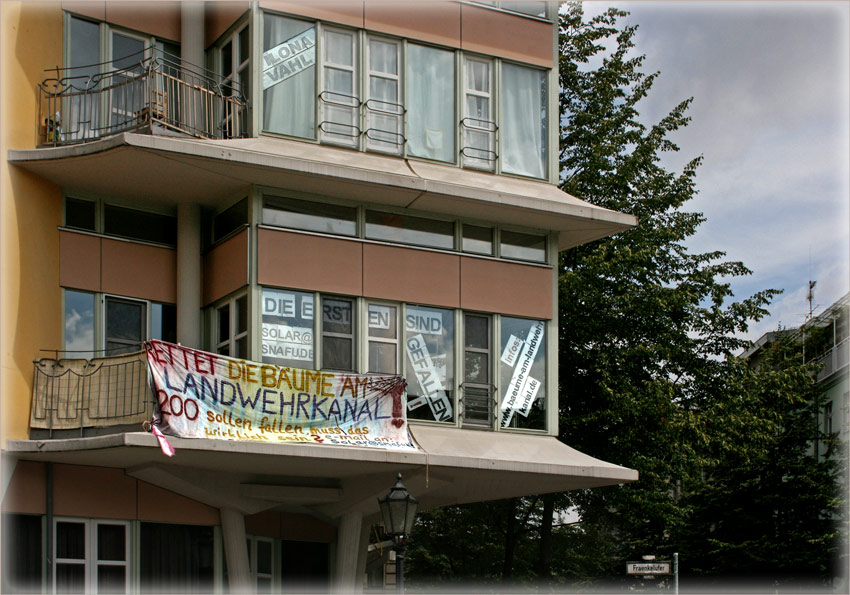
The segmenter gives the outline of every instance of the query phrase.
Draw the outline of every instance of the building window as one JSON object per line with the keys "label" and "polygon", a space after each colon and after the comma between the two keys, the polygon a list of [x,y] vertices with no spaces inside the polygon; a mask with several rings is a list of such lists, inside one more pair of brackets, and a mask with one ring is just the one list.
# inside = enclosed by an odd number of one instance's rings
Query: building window
{"label": "building window", "polygon": [[454,52],[420,45],[407,44],[407,91],[407,151],[409,155],[452,163],[456,162],[455,147],[456,122],[454,106],[455,102],[455,63]]}
{"label": "building window", "polygon": [[470,314],[464,314],[464,373],[462,386],[463,414],[463,425],[471,425],[491,427],[493,418],[492,380],[491,367],[491,317],[486,315]]}
{"label": "building window", "polygon": [[[220,61],[221,89],[224,97],[240,96],[246,99],[250,98],[250,80],[251,76],[250,61],[250,30],[248,25],[244,25],[227,38],[220,51]],[[223,123],[227,136],[236,136],[239,131],[247,131],[247,110],[241,110],[243,121],[236,123],[230,120],[234,117],[233,111],[226,116],[227,120]]]}
{"label": "building window", "polygon": [[502,316],[500,329],[501,343],[501,354],[499,363],[500,385],[500,427],[509,427],[535,429],[545,429],[546,419],[546,322]]}
{"label": "building window", "polygon": [[146,316],[147,302],[120,298],[106,297],[105,302],[105,346],[107,355],[115,355],[137,351],[146,337],[147,323]]}
{"label": "building window", "polygon": [[464,92],[463,117],[461,121],[463,146],[461,152],[464,167],[493,171],[496,162],[495,141],[496,122],[492,106],[492,61],[479,58],[466,58],[464,62]]}
{"label": "building window", "polygon": [[544,71],[503,62],[501,73],[501,125],[500,129],[501,143],[501,167],[503,172],[539,178],[544,178],[547,174],[547,129],[547,100],[546,75]]}
{"label": "building window", "polygon": [[355,236],[357,232],[357,209],[353,207],[273,196],[265,196],[263,206],[263,223],[283,227],[336,235]]}
{"label": "building window", "polygon": [[324,89],[320,95],[322,114],[322,120],[319,125],[323,142],[353,147],[358,147],[360,134],[357,59],[358,55],[356,34],[351,31],[332,29],[324,29],[324,47],[322,73]]}
{"label": "building window", "polygon": [[502,258],[531,261],[534,262],[546,262],[546,237],[541,235],[536,235],[506,230],[502,229],[500,235],[500,255]]}
{"label": "building window", "polygon": [[247,539],[249,562],[251,576],[255,586],[254,592],[260,594],[272,593],[273,575],[273,549],[274,541],[269,538],[250,536]]}
{"label": "building window", "polygon": [[316,79],[316,48],[315,24],[283,17],[264,12],[263,58],[262,64],[263,106],[263,127],[265,131],[304,138],[315,138],[316,119],[315,115]]}
{"label": "building window", "polygon": [[401,102],[401,81],[400,77],[401,45],[398,41],[380,38],[370,38],[368,42],[367,98],[365,103],[366,113],[366,147],[370,150],[400,155],[404,147],[404,138],[402,129],[404,108]]}
{"label": "building window", "polygon": [[117,521],[55,519],[53,528],[54,534],[53,571],[54,578],[53,591],[57,593],[127,593],[129,589],[128,557],[129,551],[129,523]]}
{"label": "building window", "polygon": [[216,353],[237,358],[248,358],[248,304],[247,295],[243,294],[228,300],[215,309],[216,342],[215,347]]}
{"label": "building window", "polygon": [[210,526],[142,522],[140,526],[139,539],[139,589],[142,594],[183,593],[214,593],[214,529]]}
{"label": "building window", "polygon": [[261,345],[263,362],[283,366],[314,369],[314,297],[312,293],[264,288],[262,292],[262,338]]}
{"label": "building window", "polygon": [[454,369],[454,319],[452,310],[418,306],[406,306],[404,317],[406,366],[404,375],[407,382],[408,402],[408,416],[412,419],[429,420],[449,422],[454,420],[453,405]]}
{"label": "building window", "polygon": [[82,230],[91,231],[96,231],[97,227],[96,210],[97,203],[93,201],[76,199],[70,197],[66,197],[65,202],[65,227]]}
{"label": "building window", "polygon": [[393,305],[389,305],[370,303],[367,308],[368,332],[368,364],[367,369],[368,373],[389,374],[398,374],[398,308]]}
{"label": "building window", "polygon": [[321,369],[333,370],[356,371],[355,313],[355,303],[353,299],[328,296],[322,295],[321,299],[322,317],[322,358]]}
{"label": "building window", "polygon": [[177,232],[177,222],[176,217],[108,204],[104,204],[104,234],[139,240],[172,246],[176,246]]}
{"label": "building window", "polygon": [[833,432],[833,405],[832,401],[826,403],[824,407],[823,420],[823,430],[826,435],[831,435]]}
{"label": "building window", "polygon": [[2,513],[2,567],[0,593],[41,593],[43,569],[42,516],[32,515]]}
{"label": "building window", "polygon": [[64,227],[94,232],[116,237],[176,247],[177,231],[177,218],[171,215],[126,207],[100,201],[86,200],[67,196],[64,201]]}
{"label": "building window", "polygon": [[65,357],[76,359],[89,359],[97,355],[112,356],[139,350],[143,341],[152,338],[172,342],[176,342],[176,305],[143,300],[64,289],[64,309],[63,350]]}
{"label": "building window", "polygon": [[213,243],[219,242],[237,230],[244,228],[248,223],[248,203],[247,199],[242,199],[215,216],[213,219]]}
{"label": "building window", "polygon": [[365,232],[366,238],[394,242],[451,250],[454,248],[454,224],[450,221],[444,221],[380,211],[366,211]]}
{"label": "building window", "polygon": [[94,356],[95,344],[95,294],[91,293],[65,289],[64,294],[64,334],[63,349],[65,357],[74,358],[89,359]]}
{"label": "building window", "polygon": [[463,223],[462,226],[462,250],[465,252],[492,256],[494,251],[493,248],[493,228],[472,225]]}

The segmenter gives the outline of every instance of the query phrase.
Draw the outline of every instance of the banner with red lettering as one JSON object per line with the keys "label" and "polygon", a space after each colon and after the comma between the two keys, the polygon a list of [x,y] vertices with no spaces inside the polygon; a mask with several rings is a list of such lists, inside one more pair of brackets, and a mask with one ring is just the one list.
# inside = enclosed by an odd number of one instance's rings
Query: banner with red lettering
{"label": "banner with red lettering", "polygon": [[291,368],[236,359],[156,340],[146,342],[147,359],[157,401],[157,425],[168,434],[180,437],[277,442],[298,442],[398,449],[415,449],[408,432],[405,382],[401,377],[384,375],[363,375]]}

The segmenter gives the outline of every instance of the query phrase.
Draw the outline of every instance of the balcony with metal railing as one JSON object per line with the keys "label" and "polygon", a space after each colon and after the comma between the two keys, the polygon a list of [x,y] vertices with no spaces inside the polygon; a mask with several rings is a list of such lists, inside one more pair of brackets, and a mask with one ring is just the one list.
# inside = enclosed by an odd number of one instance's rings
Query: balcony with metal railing
{"label": "balcony with metal railing", "polygon": [[89,142],[123,132],[147,132],[208,139],[229,139],[246,136],[247,115],[246,102],[237,83],[230,81],[223,82],[215,74],[194,66],[188,67],[150,49],[106,63],[52,70],[56,74],[39,83],[38,146],[60,146]]}
{"label": "balcony with metal railing", "polygon": [[151,419],[154,409],[154,397],[149,385],[144,351],[133,353],[89,359],[66,359],[42,358],[34,362],[33,394],[30,421],[31,438],[48,438],[95,435],[131,429],[140,432],[142,422]]}
{"label": "balcony with metal railing", "polygon": [[822,364],[818,377],[819,382],[823,381],[847,367],[850,362],[850,339],[844,339],[836,344],[817,359],[818,363]]}

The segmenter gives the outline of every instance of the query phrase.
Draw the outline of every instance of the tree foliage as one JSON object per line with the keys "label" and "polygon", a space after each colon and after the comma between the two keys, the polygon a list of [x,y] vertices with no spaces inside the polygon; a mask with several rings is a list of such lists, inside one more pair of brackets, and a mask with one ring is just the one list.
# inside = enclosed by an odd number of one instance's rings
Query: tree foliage
{"label": "tree foliage", "polygon": [[[410,562],[411,584],[465,579],[483,583],[542,581],[588,587],[598,583],[626,583],[625,562],[646,554],[681,555],[683,575],[732,578],[752,575],[779,582],[803,577],[826,580],[837,541],[833,517],[837,512],[835,461],[816,461],[808,452],[819,431],[814,422],[815,377],[799,358],[771,358],[770,364],[755,371],[734,356],[746,346],[740,337],[750,323],[766,315],[773,289],[735,302],[729,279],[750,273],[743,263],[725,260],[722,252],[691,254],[685,244],[705,218],[684,208],[696,195],[695,176],[702,157],[691,159],[678,174],[665,169],[663,155],[679,150],[670,136],[688,123],[689,98],[679,103],[659,122],[648,127],[641,121],[637,106],[647,96],[658,73],[644,74],[642,56],[633,57],[635,27],[620,24],[626,13],[613,9],[586,21],[579,3],[568,5],[560,20],[561,188],[593,204],[635,215],[639,224],[631,230],[563,252],[559,264],[559,329],[560,436],[565,443],[595,457],[640,471],[639,482],[558,495],[444,509],[424,515],[412,539]],[[581,524],[558,527],[556,511],[571,507],[581,513]]]}

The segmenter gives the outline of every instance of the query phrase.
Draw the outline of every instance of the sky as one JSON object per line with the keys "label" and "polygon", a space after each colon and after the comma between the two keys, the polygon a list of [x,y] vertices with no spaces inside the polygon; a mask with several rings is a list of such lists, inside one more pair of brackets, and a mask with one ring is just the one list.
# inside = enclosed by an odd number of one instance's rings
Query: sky
{"label": "sky", "polygon": [[809,279],[815,280],[815,314],[824,310],[850,290],[850,42],[850,2],[639,1],[613,2],[585,1],[585,15],[595,15],[613,5],[631,13],[625,23],[638,25],[634,55],[646,55],[643,72],[661,72],[647,98],[637,106],[644,124],[653,125],[685,98],[694,97],[690,109],[691,123],[671,136],[681,151],[662,160],[667,169],[678,172],[692,157],[704,156],[696,178],[699,195],[683,208],[703,213],[707,220],[687,244],[692,253],[723,250],[729,260],[741,260],[753,273],[749,277],[730,279],[736,299],[743,299],[764,288],[782,289],[784,293],[773,300],[770,317],[752,325],[746,337],[753,340],[778,327],[795,327],[804,321],[810,307],[806,299]]}

